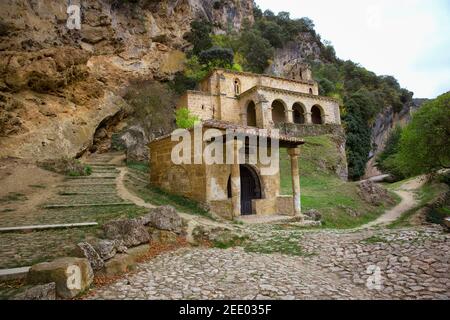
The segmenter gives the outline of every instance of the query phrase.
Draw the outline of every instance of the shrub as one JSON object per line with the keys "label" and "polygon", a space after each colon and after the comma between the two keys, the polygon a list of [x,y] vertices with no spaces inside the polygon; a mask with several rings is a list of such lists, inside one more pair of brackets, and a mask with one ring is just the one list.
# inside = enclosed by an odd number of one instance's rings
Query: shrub
{"label": "shrub", "polygon": [[213,48],[203,51],[199,55],[199,62],[203,65],[207,65],[209,70],[216,67],[225,68],[231,68],[233,64],[234,58],[233,50],[225,48],[213,47]]}
{"label": "shrub", "polygon": [[200,119],[196,116],[191,114],[188,108],[183,107],[176,110],[176,123],[178,127],[178,128],[189,129],[193,127],[196,123],[200,121]]}
{"label": "shrub", "polygon": [[212,47],[212,41],[210,37],[210,33],[212,32],[212,27],[210,23],[204,20],[196,20],[191,23],[191,31],[185,35],[185,39],[193,45],[192,52],[193,55],[198,55],[199,53]]}

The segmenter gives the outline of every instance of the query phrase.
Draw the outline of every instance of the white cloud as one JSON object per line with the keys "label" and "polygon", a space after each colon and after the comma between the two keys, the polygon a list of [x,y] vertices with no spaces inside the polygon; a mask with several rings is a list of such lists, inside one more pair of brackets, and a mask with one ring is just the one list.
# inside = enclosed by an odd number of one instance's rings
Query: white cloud
{"label": "white cloud", "polygon": [[290,12],[293,19],[307,16],[313,19],[316,25],[316,30],[321,34],[322,38],[332,42],[339,57],[343,59],[350,59],[379,74],[389,74],[395,76],[403,86],[414,92],[416,97],[434,97],[450,89],[450,58],[448,53],[450,49],[450,20],[448,16],[450,6],[446,0],[429,1],[425,0],[402,0],[398,1],[384,0],[359,1],[355,0],[343,0],[339,1],[323,0],[255,0],[262,10],[269,9],[275,12],[284,11]]}

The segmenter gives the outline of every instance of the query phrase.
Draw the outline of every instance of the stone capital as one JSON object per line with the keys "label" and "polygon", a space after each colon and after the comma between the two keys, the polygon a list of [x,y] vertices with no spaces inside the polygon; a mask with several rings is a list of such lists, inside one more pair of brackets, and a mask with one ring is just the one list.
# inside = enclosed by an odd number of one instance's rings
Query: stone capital
{"label": "stone capital", "polygon": [[300,155],[300,148],[296,147],[297,148],[288,148],[288,153],[290,157],[299,157]]}

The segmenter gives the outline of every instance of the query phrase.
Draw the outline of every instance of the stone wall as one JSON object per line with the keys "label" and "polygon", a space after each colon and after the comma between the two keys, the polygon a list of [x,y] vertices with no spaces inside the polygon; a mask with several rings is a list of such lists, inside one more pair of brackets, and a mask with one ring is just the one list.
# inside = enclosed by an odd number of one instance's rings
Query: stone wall
{"label": "stone wall", "polygon": [[283,123],[276,126],[281,131],[279,132],[283,134],[301,137],[310,136],[317,136],[331,134],[329,135],[334,135],[345,136],[344,128],[340,125],[332,124],[319,125],[287,123]]}

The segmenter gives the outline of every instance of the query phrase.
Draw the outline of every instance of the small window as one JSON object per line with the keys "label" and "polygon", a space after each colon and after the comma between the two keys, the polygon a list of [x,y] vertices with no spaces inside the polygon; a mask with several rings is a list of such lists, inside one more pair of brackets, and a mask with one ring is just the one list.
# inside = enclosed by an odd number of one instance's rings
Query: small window
{"label": "small window", "polygon": [[240,95],[241,91],[241,85],[239,79],[235,79],[234,83],[234,87],[235,95]]}
{"label": "small window", "polygon": [[203,104],[201,107],[203,111],[204,109],[205,108]]}
{"label": "small window", "polygon": [[310,87],[309,92],[312,96],[313,92],[313,89],[311,88]]}

